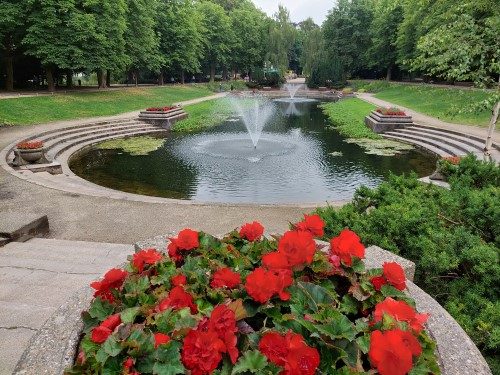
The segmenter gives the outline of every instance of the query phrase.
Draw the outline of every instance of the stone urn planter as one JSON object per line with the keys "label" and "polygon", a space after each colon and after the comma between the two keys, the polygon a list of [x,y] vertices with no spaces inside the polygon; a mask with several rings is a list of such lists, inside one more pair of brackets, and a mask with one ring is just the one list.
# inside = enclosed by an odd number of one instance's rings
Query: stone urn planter
{"label": "stone urn planter", "polygon": [[40,164],[49,163],[45,156],[45,149],[43,141],[33,140],[21,142],[16,145],[16,149],[14,150],[15,158],[13,162],[14,166],[20,166],[28,164]]}

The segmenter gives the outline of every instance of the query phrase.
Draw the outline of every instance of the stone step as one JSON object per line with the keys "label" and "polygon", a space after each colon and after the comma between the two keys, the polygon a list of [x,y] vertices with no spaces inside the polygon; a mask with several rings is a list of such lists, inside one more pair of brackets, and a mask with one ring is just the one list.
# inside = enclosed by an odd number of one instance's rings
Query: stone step
{"label": "stone step", "polygon": [[[48,154],[49,158],[56,159],[58,155],[77,144],[81,144],[85,143],[88,145],[102,141],[117,138],[130,136],[151,134],[158,133],[166,131],[165,129],[158,128],[150,126],[143,129],[137,130],[126,130],[103,134],[96,134],[89,135],[65,142],[59,144],[51,149]],[[89,143],[88,141],[93,141]]]}
{"label": "stone step", "polygon": [[43,235],[49,233],[49,224],[47,216],[38,214],[13,211],[4,211],[1,213],[0,228],[0,238],[5,239],[1,241],[4,245],[8,242],[17,241],[25,241],[35,236]]}
{"label": "stone step", "polygon": [[[415,127],[432,130],[439,130],[456,135],[472,139],[476,141],[481,142],[484,144],[485,140],[485,139],[482,138],[475,135],[462,133],[463,132],[447,129],[442,129],[435,127],[419,124],[417,123],[413,125]],[[500,144],[493,142],[492,147],[496,149],[498,151],[500,151]],[[487,133],[486,128],[485,130],[485,138]]]}
{"label": "stone step", "polygon": [[472,147],[476,148],[481,151],[484,149],[485,141],[477,137],[471,137],[467,135],[452,133],[445,130],[441,130],[436,128],[427,128],[419,126],[406,127],[407,130],[418,131],[422,133],[426,133],[434,135],[445,136],[449,137],[449,139],[452,139],[468,145]]}
{"label": "stone step", "polygon": [[46,150],[50,153],[50,149],[62,143],[74,140],[79,138],[83,138],[89,135],[103,134],[107,134],[114,133],[119,131],[132,130],[134,129],[141,130],[149,129],[153,126],[148,124],[142,123],[136,123],[138,124],[116,125],[112,127],[101,129],[102,128],[95,129],[91,129],[77,132],[56,137],[49,141],[45,143]]}
{"label": "stone step", "polygon": [[399,137],[400,139],[404,139],[410,142],[418,142],[421,144],[428,145],[441,150],[452,156],[464,156],[468,153],[454,146],[449,145],[440,141],[430,139],[426,136],[415,135],[405,134],[398,133],[393,131],[394,132],[387,132],[382,135],[385,135]]}
{"label": "stone step", "polygon": [[100,124],[94,125],[95,124],[86,125],[82,125],[59,131],[54,131],[49,133],[42,136],[36,137],[36,138],[47,142],[55,138],[78,133],[91,131],[103,129],[110,129],[120,126],[132,125],[141,123],[140,121],[133,119],[122,121],[121,122]]}
{"label": "stone step", "polygon": [[429,144],[425,142],[415,141],[416,140],[411,140],[407,138],[399,136],[391,135],[385,133],[381,135],[385,138],[398,141],[403,143],[407,143],[416,146],[416,147],[424,149],[433,153],[440,157],[446,157],[455,156],[439,148]]}
{"label": "stone step", "polygon": [[390,133],[395,134],[400,134],[404,136],[408,135],[411,136],[416,136],[430,140],[437,141],[453,147],[466,153],[471,153],[482,152],[481,148],[464,143],[460,140],[457,140],[448,134],[444,133],[438,134],[423,132],[419,130],[411,129],[396,129]]}

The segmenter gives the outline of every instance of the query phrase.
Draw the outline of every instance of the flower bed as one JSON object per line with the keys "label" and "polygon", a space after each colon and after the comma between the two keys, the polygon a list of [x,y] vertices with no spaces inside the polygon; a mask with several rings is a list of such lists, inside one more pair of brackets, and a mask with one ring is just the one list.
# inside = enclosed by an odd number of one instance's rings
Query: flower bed
{"label": "flower bed", "polygon": [[384,116],[406,116],[406,113],[398,108],[397,107],[387,108],[380,107],[376,109],[376,112],[379,113]]}
{"label": "flower bed", "polygon": [[166,106],[164,107],[155,107],[147,108],[146,111],[149,112],[166,112],[179,109],[179,107],[171,106]]}
{"label": "flower bed", "polygon": [[404,272],[397,263],[385,263],[382,269],[366,271],[363,262],[365,249],[354,232],[346,230],[330,241],[329,253],[318,251],[313,237],[322,237],[324,224],[317,215],[308,216],[281,237],[269,239],[263,237],[264,228],[256,221],[230,233],[221,240],[204,233],[185,229],[168,246],[168,256],[153,249],[145,249],[135,254],[125,268],[109,270],[102,280],[92,283],[95,298],[89,310],[83,313],[84,333],[76,363],[67,374],[105,373],[134,374],[232,374],[247,373],[270,374],[352,374],[370,371],[375,374],[440,373],[434,353],[435,345],[422,328],[428,315],[416,313],[413,301],[403,292],[406,287]]}
{"label": "flower bed", "polygon": [[44,142],[40,140],[29,140],[31,141],[26,141],[20,142],[16,145],[17,149],[22,150],[30,150],[42,148],[44,146]]}

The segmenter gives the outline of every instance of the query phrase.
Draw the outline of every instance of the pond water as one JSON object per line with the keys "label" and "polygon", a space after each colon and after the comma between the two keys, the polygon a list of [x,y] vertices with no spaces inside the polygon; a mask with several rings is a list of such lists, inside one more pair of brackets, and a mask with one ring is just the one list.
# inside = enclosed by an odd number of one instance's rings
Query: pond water
{"label": "pond water", "polygon": [[392,156],[371,155],[358,145],[344,142],[345,138],[336,131],[327,128],[328,121],[316,102],[296,103],[276,102],[276,114],[265,128],[258,145],[255,149],[240,119],[235,118],[207,131],[195,134],[183,134],[171,133],[163,136],[131,138],[110,144],[98,144],[77,155],[69,164],[75,174],[96,184],[115,189],[138,194],[206,202],[277,204],[331,202],[351,199],[356,189],[362,185],[376,187],[392,172],[398,174],[414,171],[420,176],[429,175],[434,169],[436,157],[414,149]]}

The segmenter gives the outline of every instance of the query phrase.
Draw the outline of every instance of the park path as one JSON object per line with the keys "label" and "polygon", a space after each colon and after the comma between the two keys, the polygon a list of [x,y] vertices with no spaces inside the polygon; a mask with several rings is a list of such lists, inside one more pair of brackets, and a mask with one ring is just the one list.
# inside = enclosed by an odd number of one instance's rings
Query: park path
{"label": "park path", "polygon": [[126,261],[127,255],[133,254],[133,246],[126,245],[43,239],[36,238],[24,243],[13,242],[0,249],[0,375],[10,375],[32,338],[50,316],[73,295],[92,281],[100,278],[105,271]]}
{"label": "park path", "polygon": [[[412,116],[415,123],[421,125],[433,127],[446,130],[457,131],[466,134],[477,136],[483,139],[487,139],[488,127],[480,127],[446,122],[430,116],[421,113],[406,107],[399,105],[374,97],[374,94],[366,93],[357,93],[356,96],[361,99],[378,106],[387,107],[398,107],[405,111],[408,115]],[[495,131],[493,135],[493,141],[496,143],[500,143],[500,131]]]}

